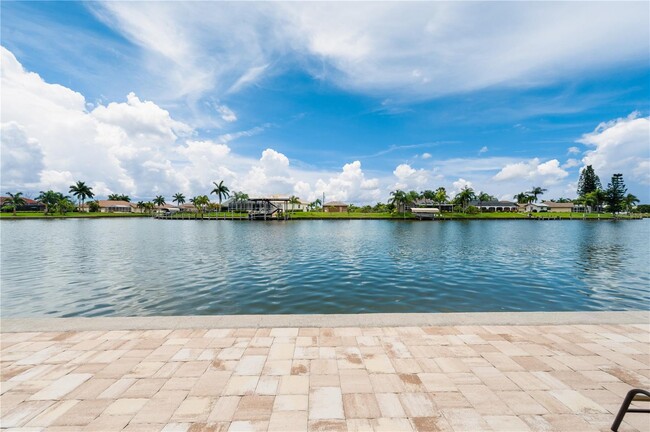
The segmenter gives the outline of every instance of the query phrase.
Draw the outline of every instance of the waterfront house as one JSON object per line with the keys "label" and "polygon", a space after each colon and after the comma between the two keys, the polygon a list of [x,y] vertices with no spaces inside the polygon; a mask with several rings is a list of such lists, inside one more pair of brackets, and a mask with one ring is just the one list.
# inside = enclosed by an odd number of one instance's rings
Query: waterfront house
{"label": "waterfront house", "polygon": [[405,206],[407,211],[412,211],[413,208],[436,208],[443,212],[453,212],[453,204],[449,203],[439,203],[429,199],[421,198],[416,200],[409,205]]}
{"label": "waterfront house", "polygon": [[323,205],[323,211],[326,212],[335,213],[337,212],[342,213],[347,212],[349,207],[346,203],[338,201],[330,201],[332,202],[328,202]]}
{"label": "waterfront house", "polygon": [[[45,211],[45,205],[39,201],[27,198],[23,198],[25,202],[25,204],[21,206],[17,206],[16,209],[18,211]],[[6,201],[9,200],[9,197],[2,196],[0,199],[0,206],[3,212],[11,212],[12,209],[4,207]]]}
{"label": "waterfront house", "polygon": [[[97,200],[99,207],[99,211],[104,213],[121,212],[133,212],[135,205],[127,201],[117,200]],[[83,207],[88,210],[88,203]]]}
{"label": "waterfront house", "polygon": [[478,209],[483,212],[516,212],[520,209],[517,204],[513,202],[507,201],[471,201],[470,204]]}
{"label": "waterfront house", "polygon": [[542,203],[534,203],[530,202],[532,203],[518,204],[519,210],[524,212],[531,213],[548,212],[549,207],[546,204]]}
{"label": "waterfront house", "polygon": [[566,203],[562,203],[546,201],[542,203],[547,206],[549,212],[573,212],[575,207],[573,203],[570,202]]}

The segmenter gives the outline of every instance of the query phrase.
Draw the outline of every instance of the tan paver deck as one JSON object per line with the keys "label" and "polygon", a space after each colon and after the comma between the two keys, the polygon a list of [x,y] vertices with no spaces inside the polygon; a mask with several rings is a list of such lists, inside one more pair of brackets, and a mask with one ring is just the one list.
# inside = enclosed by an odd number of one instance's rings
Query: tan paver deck
{"label": "tan paver deck", "polygon": [[[650,388],[650,323],[632,324],[503,326],[489,325],[388,327],[188,329],[131,330],[3,333],[1,337],[1,426],[9,431],[193,431],[466,431],[490,430],[501,431],[607,431],[625,393],[632,387]],[[650,414],[627,414],[621,431],[650,431]]]}

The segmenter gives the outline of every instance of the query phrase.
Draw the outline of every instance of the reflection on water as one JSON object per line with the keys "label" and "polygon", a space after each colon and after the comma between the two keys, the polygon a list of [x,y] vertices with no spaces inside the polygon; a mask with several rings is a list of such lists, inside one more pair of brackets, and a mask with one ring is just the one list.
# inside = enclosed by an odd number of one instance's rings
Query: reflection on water
{"label": "reflection on water", "polygon": [[614,310],[650,308],[650,220],[618,222],[556,221],[460,221],[456,222],[368,221],[300,221],[278,222],[114,220],[56,220],[2,221],[0,252],[1,311],[3,316],[104,316],[278,313],[326,313],[555,310]]}

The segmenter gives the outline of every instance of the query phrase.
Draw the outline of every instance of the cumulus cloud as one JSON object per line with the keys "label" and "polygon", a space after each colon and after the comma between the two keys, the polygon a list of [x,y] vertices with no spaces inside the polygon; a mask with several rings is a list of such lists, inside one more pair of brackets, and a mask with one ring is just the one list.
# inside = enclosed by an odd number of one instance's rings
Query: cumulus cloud
{"label": "cumulus cloud", "polygon": [[429,159],[433,156],[429,153],[424,152],[421,156],[422,159],[427,160],[425,159]]}
{"label": "cumulus cloud", "polygon": [[419,190],[425,187],[429,181],[429,171],[422,169],[414,169],[408,164],[400,164],[394,169],[393,174],[397,180],[393,187],[394,189],[413,190]]}
{"label": "cumulus cloud", "polygon": [[569,158],[561,167],[564,169],[569,169],[575,167],[580,166],[580,161],[576,159],[572,158]]}
{"label": "cumulus cloud", "polygon": [[648,167],[650,163],[650,117],[640,117],[638,112],[634,112],[625,118],[620,118],[599,124],[593,131],[584,135],[577,141],[589,147],[582,160],[585,166],[592,165],[596,171],[608,178],[614,173],[621,172],[627,177],[646,185],[650,183],[650,171]]}
{"label": "cumulus cloud", "polygon": [[451,192],[450,197],[452,197],[458,193],[465,188],[473,188],[473,185],[471,181],[466,180],[462,178],[458,179],[452,183],[453,188]]}
{"label": "cumulus cloud", "polygon": [[478,153],[479,153],[479,155],[487,152],[488,151],[488,147],[486,146],[485,146],[481,147],[481,148]]}
{"label": "cumulus cloud", "polygon": [[553,159],[542,163],[538,157],[528,161],[513,163],[505,166],[493,178],[493,181],[524,180],[535,183],[540,183],[544,185],[553,185],[558,183],[563,179],[568,176],[568,172],[561,168],[558,159]]}
{"label": "cumulus cloud", "polygon": [[29,137],[24,127],[15,122],[3,123],[0,127],[0,140],[1,144],[0,153],[0,171],[2,179],[1,183],[3,187],[13,189],[27,185],[36,186],[40,179],[39,175],[44,167],[42,150],[39,141]]}
{"label": "cumulus cloud", "polygon": [[567,154],[574,155],[574,154],[578,154],[581,152],[579,148],[575,146],[571,146],[573,147],[569,147],[567,151]]}

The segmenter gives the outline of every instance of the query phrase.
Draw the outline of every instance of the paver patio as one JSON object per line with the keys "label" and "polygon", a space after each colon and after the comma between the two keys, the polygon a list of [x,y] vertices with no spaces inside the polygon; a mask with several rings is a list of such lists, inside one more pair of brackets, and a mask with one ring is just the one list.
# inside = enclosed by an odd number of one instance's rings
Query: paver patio
{"label": "paver patio", "polygon": [[[65,331],[1,333],[1,426],[8,431],[306,431],[488,431],[589,431],[608,430],[625,393],[633,387],[650,388],[650,323],[633,324],[496,326],[492,325],[316,328],[250,328]],[[650,431],[650,414],[627,414],[620,431]]]}

